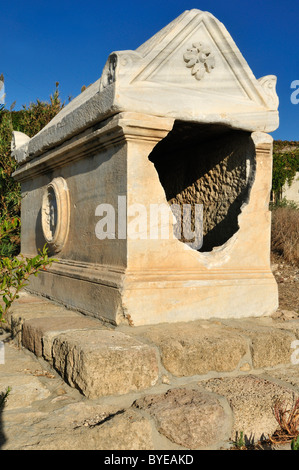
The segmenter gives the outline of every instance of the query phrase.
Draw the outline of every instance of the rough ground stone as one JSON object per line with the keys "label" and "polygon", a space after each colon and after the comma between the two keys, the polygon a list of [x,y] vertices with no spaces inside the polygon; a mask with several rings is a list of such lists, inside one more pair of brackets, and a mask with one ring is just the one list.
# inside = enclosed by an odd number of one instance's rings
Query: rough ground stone
{"label": "rough ground stone", "polygon": [[211,371],[223,372],[227,372],[235,370],[242,359],[248,351],[248,341],[246,338],[226,327],[212,322],[211,323],[198,321],[184,324],[168,325],[161,325],[149,328],[142,335],[149,339],[158,346],[161,352],[161,359],[165,368],[174,375],[180,377],[207,373]]}
{"label": "rough ground stone", "polygon": [[44,411],[29,411],[19,410],[19,415],[13,411],[4,411],[5,431],[5,443],[1,449],[5,450],[107,450],[111,449],[120,450],[149,450],[153,448],[152,437],[152,428],[149,421],[131,409],[125,410],[116,405],[103,404],[91,405],[82,401],[70,404],[49,412],[49,405],[44,407]]}
{"label": "rough ground stone", "polygon": [[52,433],[50,432],[42,437],[37,435],[33,438],[31,443],[27,441],[26,445],[22,445],[17,449],[36,450],[114,450],[153,450],[152,433],[152,427],[148,420],[132,410],[127,410],[110,417],[102,422],[95,425],[83,425],[76,428],[72,428],[61,430],[57,429],[54,433],[55,428],[52,428]]}
{"label": "rough ground stone", "polygon": [[54,367],[67,381],[71,385],[76,387],[85,395],[92,398],[108,395],[122,394],[151,387],[157,382],[159,375],[159,365],[156,350],[152,347],[142,343],[122,333],[105,330],[77,330],[54,337],[52,350]]}
{"label": "rough ground stone", "polygon": [[182,388],[169,390],[165,394],[151,395],[145,397],[135,402],[135,407],[148,411],[150,415],[154,418],[159,432],[164,435],[172,442],[190,449],[196,449],[202,447],[208,447],[228,437],[230,417],[228,417],[218,399],[208,393],[195,389]]}
{"label": "rough ground stone", "polygon": [[246,441],[251,443],[259,440],[263,437],[267,437],[272,435],[279,426],[274,416],[273,409],[276,400],[282,400],[286,403],[292,404],[295,396],[293,390],[260,377],[249,375],[235,378],[220,378],[207,380],[199,383],[207,390],[226,397],[233,411],[234,418],[234,422],[231,439],[235,440],[236,436],[243,432]]}
{"label": "rough ground stone", "polygon": [[278,310],[275,312],[270,316],[275,320],[284,321],[289,321],[294,319],[298,319],[298,315],[295,310]]}
{"label": "rough ground stone", "polygon": [[30,407],[32,403],[46,398],[50,396],[50,392],[36,377],[22,376],[16,376],[12,374],[0,377],[0,393],[5,392],[9,386],[12,390],[9,394],[6,405],[6,409],[8,410],[12,409]]}

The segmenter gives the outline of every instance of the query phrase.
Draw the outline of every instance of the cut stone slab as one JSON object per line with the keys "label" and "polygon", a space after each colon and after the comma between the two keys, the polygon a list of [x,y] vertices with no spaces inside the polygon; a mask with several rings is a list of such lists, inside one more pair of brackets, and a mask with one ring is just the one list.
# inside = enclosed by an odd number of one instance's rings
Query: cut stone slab
{"label": "cut stone slab", "polygon": [[291,363],[291,356],[293,352],[291,345],[296,338],[295,334],[291,331],[291,327],[288,331],[285,323],[283,329],[278,328],[271,319],[258,319],[256,320],[243,321],[235,320],[225,322],[230,326],[234,328],[235,327],[238,333],[248,337],[251,343],[250,350],[251,348],[252,363],[254,369],[261,369],[285,364],[288,365]]}
{"label": "cut stone slab", "polygon": [[292,352],[291,345],[295,338],[295,336],[287,332],[272,329],[274,330],[257,331],[249,333],[252,340],[252,357],[253,365],[256,369],[276,366],[282,364],[290,364]]}
{"label": "cut stone slab", "polygon": [[22,331],[24,322],[34,319],[47,317],[56,318],[66,317],[76,319],[83,316],[78,313],[44,300],[38,302],[35,297],[32,297],[33,301],[32,304],[27,297],[25,302],[20,302],[15,305],[13,305],[7,315],[6,319],[8,328],[11,330],[12,335],[17,341],[20,346],[22,343]]}
{"label": "cut stone slab", "polygon": [[105,330],[76,330],[58,336],[54,338],[52,349],[53,365],[69,384],[79,389],[86,397],[93,398],[109,395],[118,395],[148,388],[156,384],[159,376],[159,365],[158,356],[154,348],[121,333]]}
{"label": "cut stone slab", "polygon": [[89,328],[90,329],[103,328],[102,324],[97,320],[79,315],[75,316],[62,317],[46,317],[34,318],[29,320],[25,320],[23,324],[22,335],[22,345],[34,353],[37,357],[41,357],[43,354],[43,337],[48,333],[52,333],[52,335],[57,335],[68,330],[72,330]]}
{"label": "cut stone slab", "polygon": [[299,339],[299,320],[290,319],[289,321],[279,321],[274,323],[274,327],[283,331],[288,331],[296,336],[297,339]]}
{"label": "cut stone slab", "polygon": [[234,417],[234,423],[231,438],[233,440],[243,432],[246,443],[253,443],[272,435],[279,426],[274,416],[273,409],[276,400],[281,400],[286,404],[294,404],[294,399],[299,397],[292,389],[278,384],[264,378],[251,375],[232,378],[219,378],[201,382],[200,383],[207,391],[216,393],[222,396],[226,397],[232,409]]}
{"label": "cut stone slab", "polygon": [[165,436],[171,441],[177,444],[193,450],[202,447],[208,447],[228,438],[230,433],[231,416],[228,415],[219,401],[215,396],[209,393],[203,392],[198,389],[180,388],[169,390],[164,394],[154,395],[149,395],[135,402],[135,407],[147,411],[155,420],[158,431]]}
{"label": "cut stone slab", "polygon": [[248,340],[243,336],[224,326],[211,322],[195,321],[197,322],[183,323],[172,325],[162,325],[150,327],[141,334],[159,347],[161,354],[161,359],[164,367],[175,376],[179,377],[205,374],[211,371],[224,372],[229,372],[235,370],[244,356],[249,352]]}

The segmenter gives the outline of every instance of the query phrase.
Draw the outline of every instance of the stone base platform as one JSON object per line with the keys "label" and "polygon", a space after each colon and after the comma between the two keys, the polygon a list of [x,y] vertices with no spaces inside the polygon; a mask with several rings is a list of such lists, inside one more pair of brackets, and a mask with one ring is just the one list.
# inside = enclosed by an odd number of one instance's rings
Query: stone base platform
{"label": "stone base platform", "polygon": [[[299,340],[299,318],[293,312],[277,312],[275,316],[237,320],[217,320],[135,327],[123,326],[113,327],[40,298],[24,293],[12,308],[7,320],[6,328],[11,331],[16,346],[40,364],[68,390],[67,394],[77,394],[75,403],[66,405],[41,388],[41,395],[37,383],[29,387],[34,396],[28,405],[26,413],[41,407],[41,420],[36,421],[37,430],[44,424],[47,431],[42,439],[28,435],[28,441],[23,437],[19,444],[9,441],[2,448],[65,449],[157,449],[211,449],[228,448],[231,441],[243,431],[246,442],[256,442],[263,437],[271,436],[278,426],[273,414],[273,407],[277,398],[290,405],[299,395],[299,359]],[[4,414],[9,422],[23,404],[24,397],[18,396],[23,390],[27,397],[25,378],[13,378],[11,372],[16,367],[8,354],[4,365],[0,365],[0,393],[10,385],[12,389]],[[68,422],[67,430],[50,430],[56,415],[56,422]],[[79,426],[69,426],[71,417],[80,421]],[[47,407],[44,403],[50,395],[55,404]]]}

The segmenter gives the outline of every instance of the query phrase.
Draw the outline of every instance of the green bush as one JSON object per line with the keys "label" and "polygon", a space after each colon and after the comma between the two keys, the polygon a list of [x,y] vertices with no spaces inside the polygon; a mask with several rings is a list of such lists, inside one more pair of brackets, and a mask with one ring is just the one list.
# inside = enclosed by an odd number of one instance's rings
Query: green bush
{"label": "green bush", "polygon": [[[35,135],[54,118],[64,105],[61,101],[57,82],[54,94],[50,96],[49,102],[45,102],[38,100],[28,106],[24,106],[20,111],[13,111],[13,105],[9,111],[2,104],[0,107],[0,230],[6,230],[6,236],[1,238],[0,253],[0,257],[12,257],[19,253],[20,245],[20,207],[21,203],[20,186],[12,176],[17,167],[17,163],[11,155],[11,140],[13,130],[22,132],[31,137]],[[12,229],[8,230],[9,225]]]}
{"label": "green bush", "polygon": [[0,259],[0,294],[3,302],[0,306],[0,322],[5,321],[4,317],[14,301],[19,298],[19,293],[21,289],[27,285],[27,280],[32,275],[38,276],[36,275],[42,270],[46,270],[47,266],[50,266],[55,259],[48,259],[47,247],[45,245],[38,255],[32,258],[28,258],[21,255],[18,257],[11,258],[5,257]]}
{"label": "green bush", "polygon": [[294,179],[296,174],[299,170],[299,142],[279,141],[275,141],[273,148],[273,167],[272,186],[272,190],[274,197],[275,201],[279,200],[281,199],[282,189],[286,183],[291,185]]}
{"label": "green bush", "polygon": [[274,210],[280,208],[284,208],[288,209],[299,210],[299,204],[294,201],[288,200],[286,198],[282,198],[284,199],[278,200],[274,201],[276,202],[270,203],[270,210]]}
{"label": "green bush", "polygon": [[12,174],[15,170],[17,166],[15,159],[12,158],[10,144],[11,146],[11,140],[13,128],[12,124],[11,113],[6,110],[2,105],[0,108],[0,218],[3,219],[8,216],[12,218],[19,215],[20,209],[20,185],[12,178]]}
{"label": "green bush", "polygon": [[298,438],[292,440],[291,445],[291,450],[296,451],[298,451],[299,449],[299,437],[296,437]]}
{"label": "green bush", "polygon": [[0,219],[0,258],[5,257],[12,257],[17,255],[19,250],[20,238],[19,231],[20,233],[20,218],[16,216],[12,218],[8,215],[7,215]]}

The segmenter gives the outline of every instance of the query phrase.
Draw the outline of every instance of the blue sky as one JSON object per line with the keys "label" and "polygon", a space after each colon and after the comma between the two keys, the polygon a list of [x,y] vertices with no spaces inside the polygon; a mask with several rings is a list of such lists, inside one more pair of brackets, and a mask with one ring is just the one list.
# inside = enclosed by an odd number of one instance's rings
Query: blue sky
{"label": "blue sky", "polygon": [[185,10],[196,8],[210,12],[223,22],[247,61],[257,79],[268,74],[278,76],[277,92],[280,100],[280,128],[272,134],[275,139],[288,140],[299,140],[299,105],[291,104],[291,82],[299,80],[298,35],[299,0],[194,0],[190,1],[178,0],[124,1],[114,0],[113,2],[89,0],[84,1],[68,0],[36,1],[32,0],[20,1],[8,0],[1,3],[1,58],[0,73],[4,74],[7,107],[16,100],[16,110],[36,99],[47,100],[55,88],[55,82],[59,82],[62,99],[67,102],[69,96],[76,97],[80,92],[82,85],[89,85],[100,77],[108,55],[113,51],[135,49]]}

